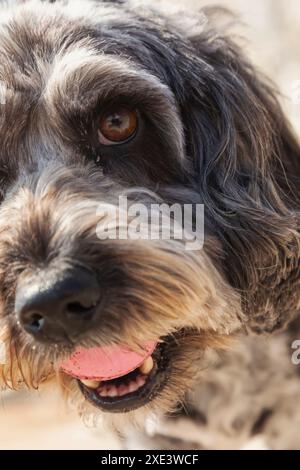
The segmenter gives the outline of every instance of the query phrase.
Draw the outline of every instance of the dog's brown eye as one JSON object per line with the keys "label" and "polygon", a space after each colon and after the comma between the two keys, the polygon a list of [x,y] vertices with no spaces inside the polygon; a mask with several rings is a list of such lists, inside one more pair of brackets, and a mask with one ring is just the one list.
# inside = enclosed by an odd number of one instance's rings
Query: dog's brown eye
{"label": "dog's brown eye", "polygon": [[105,113],[100,120],[98,133],[99,137],[100,143],[104,145],[110,145],[123,143],[131,138],[135,135],[137,129],[138,121],[137,114],[136,110],[134,110],[124,107],[118,107]]}

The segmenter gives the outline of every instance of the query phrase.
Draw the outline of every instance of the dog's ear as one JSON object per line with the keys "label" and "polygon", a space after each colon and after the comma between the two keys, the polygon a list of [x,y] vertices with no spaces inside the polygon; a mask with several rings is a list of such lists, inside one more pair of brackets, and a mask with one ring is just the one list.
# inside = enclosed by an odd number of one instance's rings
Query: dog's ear
{"label": "dog's ear", "polygon": [[272,332],[289,322],[300,308],[300,148],[271,86],[256,71],[245,58],[243,52],[228,38],[222,37],[210,29],[188,39],[192,45],[186,60],[182,57],[181,71],[185,71],[185,94],[180,90],[175,90],[180,102],[181,111],[186,133],[186,151],[192,162],[194,178],[206,208],[206,221],[223,243],[224,254],[224,269],[232,285],[241,292],[244,311],[246,315],[248,328],[257,332]]}

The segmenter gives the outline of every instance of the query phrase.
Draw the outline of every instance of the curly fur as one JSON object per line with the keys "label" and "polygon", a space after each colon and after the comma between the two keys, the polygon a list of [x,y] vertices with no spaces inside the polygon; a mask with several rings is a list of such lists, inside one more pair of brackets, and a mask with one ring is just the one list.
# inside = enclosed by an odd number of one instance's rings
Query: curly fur
{"label": "curly fur", "polygon": [[[242,51],[217,24],[222,11],[203,9],[195,15],[166,16],[147,2],[138,7],[138,1],[115,2],[111,1],[47,2],[29,0],[24,2],[6,2],[0,9],[0,69],[1,93],[0,134],[1,138],[0,161],[2,204],[0,210],[0,286],[1,315],[8,360],[1,368],[4,383],[14,389],[24,384],[36,388],[47,379],[59,374],[65,389],[78,399],[80,412],[94,413],[79,395],[73,383],[58,372],[58,362],[77,345],[85,346],[122,343],[138,348],[141,341],[186,331],[171,347],[170,380],[162,393],[142,410],[114,421],[143,420],[146,413],[169,412],[185,400],[202,414],[202,405],[210,394],[208,413],[215,435],[239,433],[245,422],[245,435],[250,436],[263,409],[284,410],[282,400],[299,387],[297,372],[291,367],[285,335],[279,333],[300,314],[300,238],[299,229],[300,147],[281,108],[272,85],[248,62]],[[102,308],[90,330],[61,346],[36,344],[19,326],[14,315],[15,294],[18,284],[46,272],[64,272],[78,264],[92,270],[102,282]],[[133,190],[137,200],[149,203],[152,197],[171,203],[203,203],[205,207],[205,248],[196,253],[190,253],[177,241],[146,242],[99,241],[94,230],[100,218],[95,209],[103,201],[116,205],[118,196]],[[142,112],[144,127],[134,142],[118,149],[100,148],[95,137],[100,109],[116,102],[131,102]],[[230,397],[226,383],[233,370],[238,372],[237,381],[243,389]],[[238,332],[241,345],[215,359],[215,351],[228,348]],[[278,334],[267,351],[263,341],[252,333]],[[278,374],[273,376],[272,354],[283,350]],[[255,403],[244,399],[241,411],[232,402],[236,396],[245,396],[249,392]],[[268,393],[282,381],[290,381],[285,394]],[[252,390],[248,372],[250,363],[259,366]],[[222,446],[217,436],[208,447]],[[286,362],[292,370],[290,375],[284,372]],[[295,445],[279,438],[279,445]],[[208,374],[203,372],[209,364],[212,368]]]}

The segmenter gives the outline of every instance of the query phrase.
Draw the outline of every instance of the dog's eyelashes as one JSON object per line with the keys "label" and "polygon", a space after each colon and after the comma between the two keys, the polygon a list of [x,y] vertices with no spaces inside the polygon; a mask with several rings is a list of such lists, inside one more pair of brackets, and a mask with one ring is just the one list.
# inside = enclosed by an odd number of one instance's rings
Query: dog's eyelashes
{"label": "dog's eyelashes", "polygon": [[100,118],[98,130],[98,136],[100,144],[108,146],[109,145],[117,145],[130,141],[136,134],[138,123],[138,118],[136,110],[123,106],[119,106],[108,110]]}

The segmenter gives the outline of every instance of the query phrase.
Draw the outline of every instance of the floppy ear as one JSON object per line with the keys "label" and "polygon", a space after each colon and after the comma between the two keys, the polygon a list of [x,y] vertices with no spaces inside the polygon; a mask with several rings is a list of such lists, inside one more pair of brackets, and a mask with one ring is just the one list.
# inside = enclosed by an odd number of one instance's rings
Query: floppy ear
{"label": "floppy ear", "polygon": [[292,132],[271,86],[256,71],[245,58],[242,51],[228,38],[222,37],[212,30],[207,30],[189,39],[192,45],[187,59],[182,58],[181,70],[186,70],[185,83],[186,94],[178,93],[186,135],[187,153],[192,160],[194,179],[206,208],[206,220],[209,226],[222,242],[224,257],[223,267],[231,284],[241,292],[247,328],[257,332],[272,332],[288,323],[300,310],[300,146]]}

